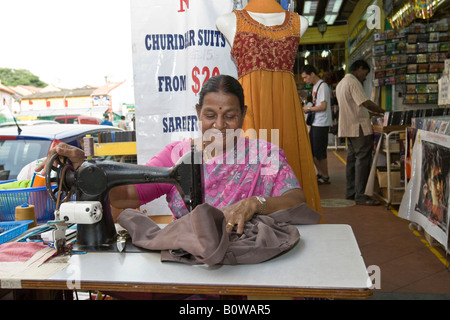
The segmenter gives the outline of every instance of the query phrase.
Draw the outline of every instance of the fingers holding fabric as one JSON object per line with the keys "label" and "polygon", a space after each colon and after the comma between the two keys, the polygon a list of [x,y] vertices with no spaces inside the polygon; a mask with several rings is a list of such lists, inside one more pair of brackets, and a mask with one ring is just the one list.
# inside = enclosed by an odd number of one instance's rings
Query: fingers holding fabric
{"label": "fingers holding fabric", "polygon": [[226,219],[226,228],[227,232],[232,232],[236,225],[236,232],[241,235],[244,231],[245,222],[249,221],[253,217],[255,213],[255,209],[254,202],[249,197],[248,199],[244,199],[226,207],[222,209]]}

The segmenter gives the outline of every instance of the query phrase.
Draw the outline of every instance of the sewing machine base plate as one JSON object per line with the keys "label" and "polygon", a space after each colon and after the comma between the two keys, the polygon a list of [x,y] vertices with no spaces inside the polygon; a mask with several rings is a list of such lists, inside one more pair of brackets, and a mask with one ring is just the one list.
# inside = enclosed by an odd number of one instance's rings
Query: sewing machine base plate
{"label": "sewing machine base plate", "polygon": [[[76,252],[118,252],[116,241],[111,242],[113,243],[102,244],[93,246],[94,245],[83,245],[77,244],[76,241],[73,245],[73,251]],[[130,239],[127,239],[125,249],[121,252],[126,253],[130,253],[149,252],[149,250],[135,246],[132,244]]]}

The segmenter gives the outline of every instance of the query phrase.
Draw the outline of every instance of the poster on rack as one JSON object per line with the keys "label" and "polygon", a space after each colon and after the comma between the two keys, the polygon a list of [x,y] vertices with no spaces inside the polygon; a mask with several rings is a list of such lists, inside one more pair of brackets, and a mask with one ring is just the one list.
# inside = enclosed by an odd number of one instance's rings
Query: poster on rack
{"label": "poster on rack", "polygon": [[[134,80],[137,157],[138,164],[145,164],[168,144],[179,140],[195,138],[200,135],[199,126],[195,106],[198,101],[200,89],[206,80],[217,74],[227,74],[237,78],[237,70],[230,54],[230,47],[224,36],[216,28],[215,21],[220,16],[233,10],[233,0],[131,0],[131,24]],[[159,210],[168,210],[164,198],[160,203]]]}
{"label": "poster on rack", "polygon": [[400,217],[416,223],[419,225],[429,234],[446,248],[448,248],[449,226],[449,210],[450,147],[450,136],[435,133],[422,130],[418,130],[416,136],[412,153],[411,177],[407,186],[398,212]]}
{"label": "poster on rack", "polygon": [[407,182],[411,179],[411,173],[413,154],[415,139],[417,134],[417,129],[412,127],[407,127],[406,130],[406,139],[405,148],[406,146],[405,155],[405,178]]}

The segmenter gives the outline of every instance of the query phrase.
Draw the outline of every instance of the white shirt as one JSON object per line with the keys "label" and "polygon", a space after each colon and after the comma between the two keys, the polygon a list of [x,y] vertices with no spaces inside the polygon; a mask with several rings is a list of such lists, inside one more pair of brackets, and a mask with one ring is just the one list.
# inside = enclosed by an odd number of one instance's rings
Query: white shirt
{"label": "white shirt", "polygon": [[368,110],[361,104],[368,100],[369,100],[360,81],[352,74],[349,73],[339,82],[336,88],[336,95],[339,106],[339,118],[338,137],[359,137],[359,129],[361,126],[364,136],[374,133],[373,131]]}
{"label": "white shirt", "polygon": [[[314,121],[312,125],[318,127],[324,127],[332,125],[332,118],[330,102],[330,93],[329,89],[328,84],[323,81],[324,80],[319,80],[313,87],[313,100],[315,96],[316,100],[314,106],[320,106],[323,101],[325,101],[327,106],[326,109],[327,110],[315,112],[315,116]],[[320,86],[318,93],[316,88],[318,88],[320,83],[323,83]],[[316,98],[316,91],[318,96]]]}

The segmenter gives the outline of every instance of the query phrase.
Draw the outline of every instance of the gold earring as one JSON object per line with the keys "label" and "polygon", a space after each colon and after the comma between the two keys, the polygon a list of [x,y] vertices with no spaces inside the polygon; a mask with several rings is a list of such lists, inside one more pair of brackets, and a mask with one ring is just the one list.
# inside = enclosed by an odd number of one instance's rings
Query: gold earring
{"label": "gold earring", "polygon": [[216,124],[214,122],[213,127],[214,128],[216,128]]}

